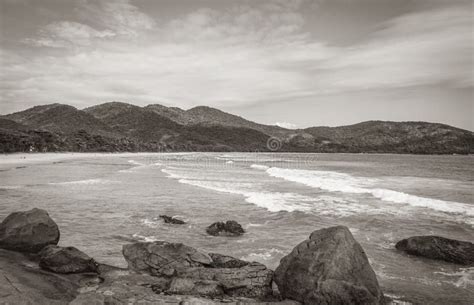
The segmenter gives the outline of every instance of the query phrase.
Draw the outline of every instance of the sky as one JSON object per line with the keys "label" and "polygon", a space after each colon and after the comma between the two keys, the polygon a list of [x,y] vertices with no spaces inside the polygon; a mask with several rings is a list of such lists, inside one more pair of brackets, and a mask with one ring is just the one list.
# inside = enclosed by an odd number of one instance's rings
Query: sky
{"label": "sky", "polygon": [[4,114],[43,104],[60,103],[72,105],[80,109],[104,102],[119,101],[140,105],[159,104],[187,109],[201,105],[215,107],[261,123],[297,128],[346,125],[368,120],[419,121],[439,122],[474,131],[473,64],[474,57],[473,4],[471,0],[155,0],[0,0],[0,113]]}

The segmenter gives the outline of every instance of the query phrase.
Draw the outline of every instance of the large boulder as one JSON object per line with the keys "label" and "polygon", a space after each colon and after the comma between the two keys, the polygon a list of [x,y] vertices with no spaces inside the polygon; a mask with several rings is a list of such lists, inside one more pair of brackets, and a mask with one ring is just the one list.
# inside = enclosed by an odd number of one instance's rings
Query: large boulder
{"label": "large boulder", "polygon": [[228,256],[213,253],[209,255],[188,246],[178,243],[152,242],[131,244],[123,246],[123,254],[128,263],[130,269],[142,273],[169,278],[170,286],[168,293],[195,294],[213,297],[220,294],[263,299],[272,293],[271,285],[273,272],[261,264],[247,262]]}
{"label": "large boulder", "polygon": [[39,266],[44,269],[52,271],[56,273],[74,273],[97,272],[98,264],[91,257],[74,247],[61,247],[53,245],[49,245],[42,249],[40,253],[39,252],[40,258]]}
{"label": "large boulder", "polygon": [[241,225],[235,221],[231,220],[230,220],[226,222],[218,222],[214,223],[208,227],[206,228],[206,232],[211,235],[216,236],[239,236],[243,234],[245,232]]}
{"label": "large boulder", "polygon": [[49,216],[45,210],[35,208],[28,211],[15,212],[6,217],[0,225],[0,247],[6,249],[23,252],[30,252],[34,253],[38,252],[47,245],[56,245],[58,242],[60,237],[60,233],[57,225]]}
{"label": "large boulder", "polygon": [[355,240],[347,227],[341,226],[336,226],[315,231],[310,235],[309,239],[302,242],[288,255],[283,258],[275,271],[274,279],[278,286],[280,293],[283,297],[299,301],[305,304],[383,304],[383,295],[374,272],[370,265],[366,255],[359,243]]}
{"label": "large boulder", "polygon": [[474,244],[466,241],[460,241],[437,236],[414,236],[400,241],[396,244],[396,248],[409,254],[420,256],[432,259],[442,260],[447,262],[465,265],[474,265]]}

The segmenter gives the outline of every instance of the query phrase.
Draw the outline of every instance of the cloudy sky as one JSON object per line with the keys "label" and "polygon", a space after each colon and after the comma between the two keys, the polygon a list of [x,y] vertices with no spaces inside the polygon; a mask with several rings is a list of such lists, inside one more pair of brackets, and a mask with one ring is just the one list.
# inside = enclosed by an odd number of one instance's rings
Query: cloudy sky
{"label": "cloudy sky", "polygon": [[205,105],[219,108],[259,122],[289,126],[340,125],[375,119],[400,121],[417,120],[445,123],[474,131],[473,66],[473,9],[471,0],[178,0],[0,0],[0,113],[8,113],[36,105],[56,102],[69,104],[80,108],[115,100],[141,105],[156,103],[184,108]]}

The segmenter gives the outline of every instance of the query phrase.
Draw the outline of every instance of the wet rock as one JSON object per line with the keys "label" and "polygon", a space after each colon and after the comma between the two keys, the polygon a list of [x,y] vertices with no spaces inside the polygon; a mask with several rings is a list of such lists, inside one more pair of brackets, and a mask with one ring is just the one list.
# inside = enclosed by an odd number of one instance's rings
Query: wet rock
{"label": "wet rock", "polygon": [[39,253],[40,257],[39,266],[44,269],[52,271],[56,273],[74,273],[97,272],[98,264],[91,257],[74,247],[62,247],[50,245],[43,248]]}
{"label": "wet rock", "polygon": [[167,293],[175,294],[188,295],[198,295],[202,296],[213,297],[221,296],[225,293],[222,287],[218,282],[210,280],[205,280],[201,281],[190,278],[174,278],[171,283]]}
{"label": "wet rock", "polygon": [[338,226],[315,231],[310,235],[309,239],[304,241],[294,248],[292,252],[281,260],[280,264],[276,270],[274,279],[282,296],[291,299],[299,301],[305,304],[383,304],[383,297],[376,276],[368,261],[366,254],[360,245],[353,237],[347,227]]}
{"label": "wet rock", "polygon": [[87,285],[97,279],[97,275],[89,273],[85,274],[57,274],[39,269],[36,261],[29,254],[0,249],[0,304],[31,304],[46,305],[67,304],[75,298],[81,285]]}
{"label": "wet rock", "polygon": [[273,271],[258,263],[254,262],[240,268],[204,268],[194,267],[182,270],[177,275],[178,277],[189,278],[198,281],[216,281],[223,287],[225,294],[232,296],[236,296],[260,299],[264,299],[272,295],[272,289],[271,285],[273,276]]}
{"label": "wet rock", "polygon": [[163,219],[165,223],[174,224],[182,225],[187,223],[183,221],[166,215],[160,215],[159,217]]}
{"label": "wet rock", "polygon": [[208,227],[206,228],[206,232],[211,235],[216,236],[239,236],[243,234],[245,232],[241,225],[235,221],[231,220],[230,220],[226,222],[218,222],[214,223]]}
{"label": "wet rock", "polygon": [[174,293],[181,291],[180,293],[214,296],[220,293],[221,288],[226,295],[263,299],[272,293],[271,285],[273,272],[261,264],[245,262],[229,256],[214,254],[208,255],[186,245],[163,242],[155,242],[151,243],[137,243],[123,246],[123,254],[129,265],[129,268],[135,271],[152,275],[170,278],[174,283],[170,289]]}
{"label": "wet rock", "polygon": [[403,251],[409,254],[453,263],[464,265],[474,265],[474,244],[466,241],[460,241],[437,236],[417,236],[399,241],[396,245],[396,249]]}
{"label": "wet rock", "polygon": [[30,252],[34,253],[38,252],[44,247],[48,245],[55,245],[59,242],[60,234],[59,229],[56,223],[50,218],[48,213],[44,210],[35,208],[28,211],[15,212],[6,217],[0,225],[0,248],[23,252]]}
{"label": "wet rock", "polygon": [[161,276],[173,276],[180,270],[192,267],[200,267],[205,265],[209,265],[213,262],[210,256],[195,249],[180,243],[172,243],[157,241],[158,242],[138,243],[123,245],[123,254],[128,264],[130,269],[144,273]]}
{"label": "wet rock", "polygon": [[209,253],[209,255],[212,259],[213,260],[212,265],[213,267],[218,268],[239,268],[245,266],[249,264],[249,262],[234,258],[234,257],[229,256],[216,253]]}

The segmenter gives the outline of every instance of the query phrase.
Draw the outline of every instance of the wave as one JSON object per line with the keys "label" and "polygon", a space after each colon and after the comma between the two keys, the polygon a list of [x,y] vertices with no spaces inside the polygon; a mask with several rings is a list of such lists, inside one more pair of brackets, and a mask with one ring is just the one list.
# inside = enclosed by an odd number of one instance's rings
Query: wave
{"label": "wave", "polygon": [[219,192],[243,196],[247,202],[266,209],[271,212],[285,211],[290,212],[298,211],[307,212],[315,211],[320,215],[326,215],[338,217],[345,217],[362,213],[379,214],[379,210],[367,205],[359,203],[352,199],[326,195],[321,195],[316,197],[312,197],[290,192],[272,192],[259,189],[262,185],[257,182],[248,180],[238,181],[234,179],[227,180],[217,179],[207,179],[197,178],[203,175],[196,175],[187,170],[169,167],[161,170],[170,177],[177,180],[181,183],[211,190]]}
{"label": "wave", "polygon": [[270,168],[269,167],[264,165],[254,164],[250,165],[251,168],[262,170],[266,170]]}
{"label": "wave", "polygon": [[379,188],[369,188],[377,181],[376,179],[361,177],[355,177],[348,174],[328,171],[286,169],[273,167],[266,170],[267,174],[273,177],[280,178],[285,180],[302,184],[315,188],[317,188],[331,192],[337,192],[363,194],[369,194],[376,198],[389,202],[405,204],[415,207],[420,207],[427,208],[447,213],[463,214],[472,217],[474,216],[474,210],[472,206],[468,204],[450,201],[446,201],[418,196],[392,190]]}
{"label": "wave", "polygon": [[191,185],[219,192],[241,195],[245,197],[245,201],[260,207],[265,208],[271,212],[287,211],[290,212],[298,210],[301,211],[309,211],[312,207],[311,203],[313,198],[293,193],[267,192],[264,191],[260,192],[246,190],[243,188],[250,188],[253,184],[249,183],[247,184],[241,183],[225,182],[201,180],[179,179],[180,183]]}
{"label": "wave", "polygon": [[19,189],[23,187],[22,185],[2,185],[4,186],[0,186],[0,189],[8,190]]}
{"label": "wave", "polygon": [[134,172],[138,169],[147,167],[156,166],[162,166],[163,164],[159,162],[156,162],[152,164],[146,164],[138,162],[134,160],[128,160],[128,164],[129,163],[136,166],[133,166],[133,167],[121,170],[118,171],[121,173],[127,173]]}
{"label": "wave", "polygon": [[73,181],[59,182],[54,183],[52,182],[47,184],[54,185],[89,185],[102,184],[106,184],[117,183],[117,181],[113,181],[104,179],[97,178],[99,179],[90,179]]}

